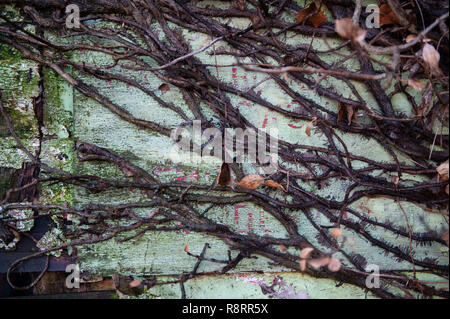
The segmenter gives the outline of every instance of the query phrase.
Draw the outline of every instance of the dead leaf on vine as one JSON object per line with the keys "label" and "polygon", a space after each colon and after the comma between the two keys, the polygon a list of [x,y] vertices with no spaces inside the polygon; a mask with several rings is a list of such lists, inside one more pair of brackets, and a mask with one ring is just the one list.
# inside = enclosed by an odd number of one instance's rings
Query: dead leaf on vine
{"label": "dead leaf on vine", "polygon": [[330,261],[330,257],[323,257],[314,259],[308,261],[308,264],[312,266],[313,268],[317,269],[322,267],[328,265]]}
{"label": "dead leaf on vine", "polygon": [[270,180],[268,180],[264,182],[264,185],[274,188],[281,189],[279,190],[286,191],[284,187],[278,183],[274,182],[276,181]]}
{"label": "dead leaf on vine", "polygon": [[170,86],[168,84],[164,83],[165,84],[161,84],[158,89],[162,92],[160,93],[163,94],[167,92],[168,91],[170,91]]}
{"label": "dead leaf on vine", "polygon": [[311,132],[312,124],[313,126],[316,121],[317,121],[317,117],[313,117],[312,121],[308,123],[307,128],[306,126],[305,133],[308,135],[306,136],[311,136]]}
{"label": "dead leaf on vine", "polygon": [[253,190],[258,188],[259,187],[264,183],[264,179],[262,176],[255,174],[250,174],[246,176],[238,183],[236,185],[242,188]]}
{"label": "dead leaf on vine", "polygon": [[439,68],[439,64],[440,56],[439,52],[431,45],[427,43],[425,43],[423,48],[422,51],[422,57],[425,62],[431,70],[433,72],[439,75],[441,72]]}
{"label": "dead leaf on vine", "polygon": [[232,183],[231,175],[231,171],[228,163],[222,163],[221,167],[220,172],[217,178],[217,183],[222,186],[230,186]]}
{"label": "dead leaf on vine", "polygon": [[282,251],[286,251],[287,249],[287,247],[286,246],[281,244],[282,245],[279,245],[280,250]]}
{"label": "dead leaf on vine", "polygon": [[436,170],[439,175],[440,182],[441,181],[448,181],[449,179],[449,160],[447,160],[447,161],[439,165],[436,169]]}
{"label": "dead leaf on vine", "polygon": [[126,177],[131,177],[135,175],[135,171],[131,168],[125,165],[120,165],[120,168],[123,173]]}
{"label": "dead leaf on vine", "polygon": [[421,91],[427,87],[427,84],[424,83],[417,79],[413,78],[409,78],[408,81],[408,85],[414,89],[418,91]]}
{"label": "dead leaf on vine", "polygon": [[307,261],[306,259],[310,257],[311,254],[314,249],[311,247],[307,247],[303,249],[302,248],[300,256],[301,260],[300,261],[300,269],[302,272],[306,270]]}
{"label": "dead leaf on vine", "polygon": [[348,125],[350,126],[354,118],[355,119],[356,118],[356,114],[354,111],[352,106],[347,104],[341,103],[339,103],[338,106],[338,114],[337,123],[339,124],[344,117],[344,115],[347,119]]}
{"label": "dead leaf on vine", "polygon": [[139,280],[133,280],[129,283],[129,287],[133,288],[137,287],[141,285],[141,281]]}
{"label": "dead leaf on vine", "polygon": [[328,265],[328,269],[333,272],[336,272],[340,270],[341,266],[341,261],[338,259],[333,257],[333,258],[330,259]]}
{"label": "dead leaf on vine", "polygon": [[341,228],[334,228],[331,231],[331,235],[332,233],[333,237],[337,239],[338,238],[342,235],[342,231]]}
{"label": "dead leaf on vine", "polygon": [[412,41],[416,38],[416,35],[410,34],[406,37],[405,42],[408,43]]}
{"label": "dead leaf on vine", "polygon": [[244,11],[246,8],[246,1],[244,0],[235,0],[232,2],[232,6],[242,11]]}
{"label": "dead leaf on vine", "polygon": [[394,24],[400,24],[400,22],[397,17],[391,9],[389,5],[385,4],[384,4],[380,6],[379,10],[380,14],[380,18],[379,20],[380,26]]}
{"label": "dead leaf on vine", "polygon": [[335,22],[335,29],[338,34],[339,35],[344,38],[347,39],[351,40],[355,42],[361,42],[365,39],[366,31],[362,29],[358,26],[354,24],[351,18],[344,18],[342,19],[337,19]]}
{"label": "dead leaf on vine", "polygon": [[186,254],[189,250],[189,246],[187,244],[184,248],[184,252],[185,250]]}
{"label": "dead leaf on vine", "polygon": [[312,26],[317,28],[318,27],[322,24],[327,21],[327,18],[323,12],[317,8],[316,4],[313,1],[308,7],[303,9],[296,14],[296,22],[300,23],[304,22],[306,26],[307,25]]}
{"label": "dead leaf on vine", "polygon": [[445,242],[446,241],[447,246],[449,246],[449,232],[448,232],[442,236],[442,238]]}

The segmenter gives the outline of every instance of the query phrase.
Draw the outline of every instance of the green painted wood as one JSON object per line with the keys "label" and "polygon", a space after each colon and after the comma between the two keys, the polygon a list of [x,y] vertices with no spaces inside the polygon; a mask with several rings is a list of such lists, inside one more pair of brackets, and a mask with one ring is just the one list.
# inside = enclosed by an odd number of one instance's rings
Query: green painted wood
{"label": "green painted wood", "polygon": [[[191,164],[173,162],[167,150],[174,144],[168,138],[136,128],[97,103],[76,92],[48,69],[45,73],[47,98],[46,133],[52,136],[44,145],[44,159],[48,164],[80,174],[91,174],[112,178],[122,177],[122,173],[116,168],[100,163],[79,162],[72,150],[73,140],[80,140],[107,148],[165,181],[183,180],[211,184],[218,172],[221,163],[210,159]],[[190,272],[197,261],[183,251],[187,243],[193,253],[200,253],[206,241],[212,246],[205,256],[215,258],[226,256],[227,245],[219,240],[199,234],[182,232],[168,233],[148,233],[138,239],[119,244],[114,240],[78,249],[78,256],[82,271],[94,275],[110,275],[116,273],[138,276],[158,275],[167,276]],[[286,272],[286,269],[268,264],[263,257],[243,261],[237,268],[236,273],[221,277],[200,277],[186,283],[188,297],[195,298],[211,297],[224,298],[266,297],[258,285],[242,279],[242,273],[261,271],[269,274],[264,277],[269,281],[276,273],[295,286],[296,291],[305,291],[313,298],[337,297],[342,298],[366,298],[364,291],[348,284],[338,288],[332,279],[315,279],[305,275]],[[134,88],[114,82],[101,82],[77,73],[87,84],[93,84],[110,99],[139,118],[146,119],[174,128],[185,121],[174,112],[160,107],[156,101]],[[230,96],[233,105],[238,106],[243,115],[259,128],[278,128],[280,137],[288,142],[327,147],[326,139],[313,131],[310,137],[305,134],[306,121],[294,121],[274,112],[269,112],[252,102],[236,96]],[[208,216],[244,233],[268,234],[283,238],[286,234],[279,223],[267,213],[249,203],[232,206],[218,207],[209,211]],[[114,204],[144,200],[145,196],[136,191],[109,190],[99,194],[88,193],[85,189],[56,186],[42,189],[41,202],[69,202],[79,206],[91,202]],[[36,128],[29,110],[30,96],[36,95],[35,78],[31,88],[13,79],[15,74],[36,67],[24,64],[10,52],[12,64],[0,59],[1,84],[13,87],[7,107],[23,113],[28,122],[20,125]],[[411,269],[410,262],[399,262],[395,256],[371,245],[359,234],[344,228],[344,251],[364,260],[368,264],[376,264],[385,269]],[[367,218],[382,222],[389,220],[393,225],[407,227],[404,215],[395,201],[381,198],[364,198],[351,206]],[[164,92],[158,89],[163,82],[148,72],[124,71],[119,65],[110,71],[131,75],[142,85],[152,90],[163,100],[174,103],[194,119],[177,88],[169,85],[170,91]],[[416,233],[433,229],[439,231],[448,227],[443,215],[429,213],[411,203],[401,202]],[[347,143],[350,152],[376,160],[392,162],[390,155],[374,140],[364,140],[351,134],[341,134],[341,138]],[[262,80],[266,75],[249,73],[241,68],[220,68],[219,79],[240,88],[248,88]],[[258,86],[263,98],[284,109],[295,110],[299,107],[270,80]],[[433,260],[440,264],[448,264],[448,248],[437,243],[427,247],[413,241],[415,258]],[[17,167],[26,158],[14,148],[10,138],[0,135],[0,166]],[[311,243],[324,250],[328,250],[314,228],[301,211],[292,212],[301,232]],[[347,182],[337,178],[320,190],[303,183],[307,189],[336,200],[343,200]],[[391,232],[373,226],[369,231],[374,236],[407,250],[408,237],[395,237]],[[105,65],[112,61],[102,53],[84,53],[71,56],[74,61],[88,64]],[[336,102],[319,95],[311,89],[303,85],[296,87],[297,92],[337,112]],[[145,297],[168,297],[179,298],[179,285],[151,288]],[[194,51],[212,40],[207,35],[184,31]],[[404,95],[396,94],[392,100],[395,110],[411,115],[411,106]],[[335,88],[346,97],[353,97],[353,93],[332,78],[325,78],[324,83]],[[287,43],[309,44],[312,39],[287,32]],[[373,109],[377,108],[374,98],[359,85],[354,83],[360,94]],[[215,63],[211,48],[197,55],[204,63]],[[246,28],[250,22],[246,18],[231,20],[232,27]],[[313,219],[319,225],[329,223],[319,212],[313,212]],[[199,271],[217,270],[217,264],[202,262]],[[219,55],[217,64],[235,63],[234,57]],[[313,48],[323,50],[329,48],[319,39],[314,39]],[[358,70],[357,60],[347,60],[343,65],[348,68]],[[197,5],[227,6],[225,2],[203,1]],[[327,62],[337,61],[339,57],[329,53]],[[227,44],[221,40],[214,46],[227,49]],[[247,164],[247,173],[253,173],[255,168]],[[398,153],[400,161],[408,163],[408,159]],[[339,45],[339,41],[328,41],[331,46]],[[137,212],[144,215],[151,211],[143,209]],[[355,168],[364,167],[364,163],[355,163]],[[34,137],[27,136],[27,141],[33,144]],[[317,75],[307,75],[312,79],[317,79]],[[201,105],[207,115],[206,105]],[[354,215],[347,218],[357,220]],[[210,71],[215,74],[213,66]]]}

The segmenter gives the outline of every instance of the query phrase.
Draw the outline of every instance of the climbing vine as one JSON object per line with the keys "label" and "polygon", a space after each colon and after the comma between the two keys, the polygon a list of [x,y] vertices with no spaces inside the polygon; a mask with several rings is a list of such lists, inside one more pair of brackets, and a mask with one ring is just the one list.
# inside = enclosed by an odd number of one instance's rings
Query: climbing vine
{"label": "climbing vine", "polygon": [[[24,220],[50,216],[71,216],[79,221],[76,228],[68,221],[64,228],[65,242],[18,260],[10,268],[8,275],[20,264],[29,259],[71,247],[97,243],[112,239],[122,242],[137,238],[148,232],[194,231],[224,240],[236,256],[229,255],[220,260],[206,257],[207,244],[199,256],[186,249],[186,253],[199,261],[192,272],[168,283],[151,279],[145,282],[148,287],[178,282],[185,298],[184,282],[203,273],[197,271],[202,260],[217,263],[216,275],[232,271],[242,260],[262,255],[275,264],[319,278],[334,278],[337,282],[354,284],[382,298],[397,297],[390,289],[394,287],[410,297],[412,292],[428,296],[448,297],[448,290],[435,288],[434,283],[418,280],[417,272],[436,274],[448,282],[448,266],[414,256],[412,242],[448,246],[448,238],[439,230],[415,232],[402,206],[403,202],[414,203],[430,214],[440,214],[448,220],[448,136],[443,128],[448,128],[448,1],[441,1],[443,9],[434,9],[434,1],[387,1],[382,10],[382,29],[365,29],[367,14],[359,1],[324,0],[303,8],[296,1],[284,0],[263,1],[247,0],[230,1],[224,10],[213,5],[201,6],[201,1],[163,0],[114,0],[70,1],[80,9],[80,28],[66,28],[66,1],[11,0],[6,2],[21,13],[19,18],[0,13],[0,43],[11,46],[27,59],[53,71],[79,92],[140,129],[170,137],[172,128],[151,120],[136,117],[84,79],[88,77],[107,82],[112,81],[136,88],[177,114],[186,125],[200,119],[202,128],[249,128],[260,131],[231,101],[231,96],[239,96],[263,108],[291,119],[307,121],[306,134],[310,137],[312,130],[326,139],[325,145],[314,146],[278,140],[277,170],[274,174],[256,177],[257,187],[245,180],[247,173],[239,162],[223,166],[215,185],[177,181],[165,182],[112,151],[84,141],[76,141],[75,150],[80,162],[104,162],[119,168],[124,176],[111,179],[89,175],[79,176],[41,162],[40,151],[34,153],[25,147],[16,133],[15,125],[0,99],[0,110],[10,132],[37,172],[21,185],[8,191],[1,203],[1,213],[16,209],[31,209],[39,213]],[[148,200],[115,205],[90,203],[79,207],[61,204],[20,203],[10,200],[17,194],[55,183],[73,185],[97,193],[112,189],[142,189]],[[228,226],[208,218],[208,209],[237,203],[250,202],[267,212],[283,226],[287,234],[285,238],[270,235],[242,234]],[[411,264],[411,269],[381,270],[381,287],[367,288],[364,261],[347,251],[342,236],[342,228],[356,233],[371,244]],[[364,197],[384,197],[396,200],[408,223],[407,229],[374,219],[349,206]],[[174,103],[167,102],[127,73],[120,70],[150,73],[166,84],[178,87],[191,114]],[[392,158],[392,162],[383,162],[352,153],[340,133],[350,133],[378,143]],[[249,72],[264,73],[266,77],[251,87],[242,89],[225,82],[219,76],[224,68],[241,67]],[[263,98],[256,88],[269,80],[300,106],[290,111]],[[329,199],[304,186],[305,182],[313,183],[318,189],[336,176],[349,181],[343,201]],[[325,251],[313,245],[298,226],[292,214],[301,211],[329,248]],[[98,52],[110,56],[112,63],[107,65],[91,65],[71,59],[73,52]],[[370,226],[380,227],[410,241],[407,249],[393,245],[371,234]],[[321,96],[336,101],[337,110],[318,103],[293,88],[292,83],[305,85]],[[181,29],[204,33],[212,40],[199,49],[193,50]],[[233,57],[235,62],[225,65],[203,63],[196,55],[207,50],[215,57],[224,55]],[[398,111],[391,97],[400,93],[406,96],[412,107],[411,116]],[[34,104],[41,142],[45,101],[36,99]],[[353,93],[353,97],[346,97],[323,80],[332,76]],[[286,34],[302,35],[311,39],[310,44],[287,44]],[[231,18],[249,18],[249,27],[239,29],[228,24]],[[7,231],[17,232],[11,218],[4,214],[0,221]],[[377,105],[369,105],[361,95],[361,86],[374,97]],[[359,63],[359,70],[346,70],[344,61],[355,58]],[[328,225],[318,224],[312,212],[318,212],[328,221]],[[324,41],[329,48],[321,51],[314,48],[313,41]],[[151,209],[152,213],[144,218],[135,212],[141,208]],[[339,62],[329,63],[324,57],[331,53],[339,57]],[[423,93],[419,103],[410,92],[410,87]],[[331,13],[335,21],[327,21],[324,9]],[[214,116],[209,116],[199,104],[205,105]],[[340,260],[332,256],[338,251],[345,257]],[[231,183],[227,174],[235,176],[238,183]],[[205,211],[198,204],[211,205]],[[56,41],[54,34],[65,41]],[[348,213],[354,218],[343,218]],[[216,47],[219,42],[227,45]]]}

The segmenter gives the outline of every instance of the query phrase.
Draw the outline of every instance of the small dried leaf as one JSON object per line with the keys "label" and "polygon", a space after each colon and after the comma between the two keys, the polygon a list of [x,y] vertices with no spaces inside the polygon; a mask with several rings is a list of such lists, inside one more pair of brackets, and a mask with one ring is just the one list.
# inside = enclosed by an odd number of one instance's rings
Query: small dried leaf
{"label": "small dried leaf", "polygon": [[264,182],[264,185],[274,188],[281,189],[279,190],[286,191],[284,187],[281,185],[272,180],[268,180]]}
{"label": "small dried leaf", "polygon": [[300,256],[301,260],[300,261],[300,269],[303,273],[306,269],[307,262],[306,258],[309,258],[311,254],[314,249],[311,247],[307,247],[303,249],[302,248]]}
{"label": "small dried leaf", "polygon": [[436,169],[436,170],[439,175],[439,179],[442,181],[448,181],[449,179],[449,160],[447,160],[447,161],[439,165]]}
{"label": "small dried leaf", "polygon": [[306,270],[307,262],[306,260],[300,260],[299,265],[300,263],[300,268],[301,272],[304,272]]}
{"label": "small dried leaf", "polygon": [[342,231],[341,228],[334,228],[331,231],[331,235],[332,233],[333,237],[337,239],[338,238],[342,235]]}
{"label": "small dried leaf", "polygon": [[408,81],[408,85],[412,87],[414,89],[418,91],[420,91],[426,88],[427,86],[428,85],[424,83],[417,79],[413,78],[409,78]]}
{"label": "small dried leaf", "polygon": [[300,11],[296,14],[296,22],[300,23],[304,22],[306,26],[307,25],[312,26],[317,28],[318,27],[322,24],[327,21],[327,18],[321,10],[319,10],[314,2],[312,2],[308,7]]}
{"label": "small dried leaf", "polygon": [[282,251],[286,251],[287,249],[287,247],[286,246],[281,244],[282,245],[279,245],[280,250]]}
{"label": "small dried leaf", "polygon": [[309,136],[311,136],[311,129],[313,124],[314,126],[314,124],[317,120],[317,118],[315,117],[313,117],[312,121],[308,123],[307,128],[306,126],[305,133]]}
{"label": "small dried leaf", "polygon": [[341,266],[341,261],[339,259],[332,257],[334,258],[331,258],[328,264],[328,269],[333,272],[336,272],[340,270]]}
{"label": "small dried leaf", "polygon": [[416,35],[411,34],[407,36],[405,40],[406,43],[408,43],[412,41],[416,38]]}
{"label": "small dried leaf", "polygon": [[352,122],[353,119],[356,118],[356,114],[354,111],[352,106],[343,103],[339,103],[338,106],[338,114],[337,123],[339,124],[345,116],[347,119],[348,125],[350,126]]}
{"label": "small dried leaf", "polygon": [[167,92],[168,91],[170,91],[170,86],[168,84],[164,83],[165,84],[161,84],[158,89],[162,92],[160,93],[163,94]]}
{"label": "small dried leaf", "polygon": [[231,177],[231,171],[228,163],[222,163],[219,175],[218,176],[218,184],[222,186],[230,186],[232,182]]}
{"label": "small dried leaf", "polygon": [[137,287],[141,285],[141,281],[139,280],[133,280],[129,283],[129,287],[133,288]]}
{"label": "small dried leaf", "polygon": [[391,9],[389,5],[385,4],[384,4],[379,7],[380,16],[380,26],[394,24],[398,24],[400,23],[398,19],[394,13]]}
{"label": "small dried leaf", "polygon": [[393,177],[393,182],[396,187],[399,183],[400,179],[398,176],[394,176],[396,177]]}
{"label": "small dried leaf", "polygon": [[264,183],[264,179],[262,176],[255,174],[251,174],[246,176],[238,183],[236,185],[242,188],[253,190],[258,188],[259,187]]}
{"label": "small dried leaf", "polygon": [[301,254],[300,257],[304,259],[307,258],[309,258],[311,254],[314,249],[315,248],[309,247],[307,247],[301,250]]}
{"label": "small dried leaf", "polygon": [[350,126],[352,122],[352,120],[354,117],[354,111],[352,106],[350,105],[346,105],[346,109],[348,125]]}
{"label": "small dried leaf", "polygon": [[188,252],[189,251],[189,247],[187,244],[184,249],[185,252]]}
{"label": "small dried leaf", "polygon": [[366,31],[362,29],[358,26],[354,24],[351,18],[345,18],[341,19],[337,19],[335,22],[335,29],[338,34],[343,38],[351,40],[355,42],[360,42],[364,40],[366,33]]}
{"label": "small dried leaf", "polygon": [[431,45],[427,43],[425,43],[422,52],[422,57],[425,62],[430,68],[433,72],[440,74],[439,64],[440,56],[439,52]]}
{"label": "small dried leaf", "polygon": [[234,7],[242,11],[244,11],[246,8],[246,1],[244,0],[234,0],[232,4],[233,6]]}
{"label": "small dried leaf", "polygon": [[127,165],[123,165],[120,167],[123,173],[126,177],[131,177],[135,175],[135,171],[129,167],[125,166]]}
{"label": "small dried leaf", "polygon": [[313,259],[308,261],[308,264],[312,266],[313,268],[317,269],[322,267],[328,265],[330,261],[330,257],[323,257],[321,258]]}
{"label": "small dried leaf", "polygon": [[449,246],[449,232],[448,232],[442,236],[442,238],[445,242],[446,241],[447,246]]}

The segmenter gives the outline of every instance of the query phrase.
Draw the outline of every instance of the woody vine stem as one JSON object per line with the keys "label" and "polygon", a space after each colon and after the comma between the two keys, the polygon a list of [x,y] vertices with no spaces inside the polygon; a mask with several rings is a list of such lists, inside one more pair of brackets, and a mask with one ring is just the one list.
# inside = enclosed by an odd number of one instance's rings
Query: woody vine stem
{"label": "woody vine stem", "polygon": [[[439,179],[435,167],[448,160],[448,135],[431,130],[435,121],[448,126],[448,68],[434,69],[415,53],[426,43],[430,43],[441,52],[441,65],[448,65],[448,13],[431,10],[426,1],[405,1],[404,6],[391,6],[401,23],[368,32],[362,41],[358,36],[365,17],[360,1],[322,0],[310,17],[325,6],[336,19],[349,18],[355,23],[354,28],[338,34],[333,23],[325,22],[318,26],[308,25],[308,18],[296,23],[284,21],[282,14],[295,14],[303,9],[291,0],[256,1],[233,1],[228,9],[199,6],[196,1],[167,0],[111,0],[71,1],[80,8],[80,29],[67,29],[65,25],[67,2],[62,0],[8,0],[3,2],[17,6],[23,16],[20,20],[13,19],[2,12],[0,16],[0,42],[13,47],[28,59],[54,71],[80,93],[96,101],[113,113],[141,129],[170,137],[171,128],[152,121],[137,118],[77,75],[89,76],[99,80],[120,82],[140,90],[154,99],[163,107],[172,110],[187,123],[193,120],[178,106],[165,101],[118,68],[151,73],[163,81],[179,88],[191,112],[204,128],[213,127],[213,122],[199,106],[201,102],[208,106],[223,127],[257,129],[230,101],[230,96],[236,95],[291,119],[309,121],[311,128],[327,139],[327,147],[295,144],[279,139],[279,171],[270,177],[276,184],[285,185],[284,201],[265,188],[250,189],[217,185],[211,193],[209,185],[179,182],[164,182],[109,150],[81,141],[75,142],[79,161],[97,161],[109,163],[121,169],[125,177],[113,180],[95,176],[79,176],[42,164],[38,155],[26,149],[15,132],[14,124],[1,103],[0,110],[17,144],[42,173],[27,184],[9,191],[1,203],[4,211],[17,208],[29,208],[40,212],[32,218],[49,215],[78,217],[83,228],[67,228],[64,234],[68,242],[16,261],[7,276],[22,262],[57,250],[114,239],[121,242],[134,239],[148,232],[167,232],[185,230],[202,233],[224,240],[232,251],[239,251],[235,258],[229,256],[219,260],[186,252],[200,261],[206,260],[218,263],[217,275],[232,271],[242,260],[263,255],[273,263],[297,271],[301,270],[300,257],[279,247],[293,248],[299,251],[314,248],[305,260],[319,260],[339,251],[346,257],[338,271],[322,268],[307,267],[303,272],[317,278],[332,278],[341,283],[350,283],[369,290],[378,297],[387,298],[397,297],[387,288],[394,286],[408,294],[413,291],[428,297],[435,296],[448,297],[448,292],[416,278],[416,271],[433,273],[448,281],[448,266],[414,257],[410,248],[398,247],[372,235],[369,226],[376,226],[418,243],[447,243],[435,232],[419,233],[374,220],[349,206],[362,197],[388,197],[396,200],[400,207],[403,201],[415,203],[427,211],[448,216],[448,181]],[[92,192],[102,192],[109,189],[143,189],[149,200],[118,205],[87,204],[80,208],[63,205],[49,205],[8,203],[10,194],[50,183],[72,184]],[[235,56],[236,64],[252,72],[263,72],[286,94],[300,105],[300,111],[286,110],[257,95],[257,85],[245,91],[224,82],[216,75],[227,65],[204,64],[195,55],[214,46],[219,41],[224,41],[231,49],[227,50],[214,47],[214,54]],[[369,242],[402,260],[410,262],[415,277],[408,277],[400,271],[382,269],[380,277],[382,284],[379,288],[366,288],[364,262],[344,250],[328,229],[341,227],[353,231]],[[285,239],[269,235],[243,234],[208,218],[208,211],[199,210],[199,204],[210,203],[211,207],[251,202],[272,215],[285,229],[288,235]],[[350,133],[377,141],[392,158],[392,163],[381,162],[351,153],[336,132]],[[352,181],[342,201],[330,200],[304,188],[302,182],[312,182],[318,187],[336,176]],[[311,244],[298,227],[291,214],[300,210],[328,245],[329,251],[322,251]],[[74,51],[105,53],[113,59],[113,64],[100,66],[74,62],[69,58]],[[320,95],[337,101],[340,106],[338,113],[293,90],[289,81],[305,85]],[[419,105],[408,92],[402,74],[410,71],[409,77],[427,80],[423,101]],[[341,96],[337,90],[309,77],[311,73],[336,77],[354,93],[354,99]],[[201,32],[211,37],[211,42],[197,51],[193,51],[180,29]],[[405,94],[412,106],[416,116],[408,117],[398,112],[390,99],[397,93]],[[356,58],[361,66],[358,72],[346,70],[340,63],[331,64],[324,61],[325,54],[335,54],[345,59]],[[403,44],[412,27],[403,18],[407,8],[423,14],[417,18],[416,37],[411,43]],[[341,38],[350,31],[342,45],[323,51],[315,50],[312,45],[314,39],[328,40]],[[311,37],[311,45],[291,45],[284,41],[287,31]],[[218,18],[248,18],[252,21],[246,29],[236,29]],[[200,275],[197,264],[194,271],[172,282],[148,281],[149,286],[179,282],[184,296],[183,282]],[[354,85],[356,80],[376,99],[377,107],[367,105]],[[318,225],[312,217],[312,211],[318,211],[329,221],[328,225]],[[239,181],[246,175],[241,164],[229,165]],[[155,212],[143,219],[133,211],[138,208],[152,208]],[[404,173],[424,178],[422,182],[404,183]],[[394,180],[372,174],[375,170],[397,175]],[[379,54],[392,55],[392,64],[382,63]],[[305,168],[308,173],[302,174],[290,168],[289,163]],[[408,157],[415,165],[403,164],[397,154]],[[367,121],[352,120],[357,111],[363,113]],[[56,42],[48,34],[54,34],[72,41]],[[355,160],[367,164],[362,170],[353,168]],[[394,91],[386,94],[385,84],[394,83]],[[109,221],[127,221],[126,226],[115,226]],[[42,112],[36,112],[37,122],[42,125]],[[108,22],[100,25],[85,23],[92,20]],[[339,51],[345,47],[352,53],[347,56]],[[353,219],[341,218],[344,213],[352,214]],[[155,25],[165,37],[154,33]],[[243,58],[251,59],[252,63],[242,63]],[[277,66],[271,66],[268,61],[276,61]]]}

